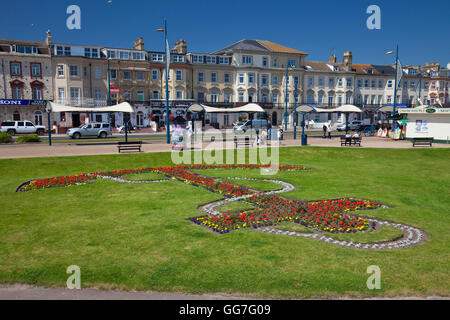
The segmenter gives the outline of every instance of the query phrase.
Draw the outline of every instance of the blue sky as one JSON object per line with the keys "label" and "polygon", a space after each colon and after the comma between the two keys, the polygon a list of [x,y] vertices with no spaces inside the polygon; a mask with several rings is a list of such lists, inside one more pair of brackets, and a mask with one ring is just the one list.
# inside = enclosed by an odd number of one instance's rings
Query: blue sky
{"label": "blue sky", "polygon": [[[444,65],[450,62],[450,0],[385,0],[381,1],[371,0],[318,0],[298,1],[234,0],[219,1],[189,0],[155,1],[113,0],[109,5],[108,0],[48,0],[22,1],[0,0],[0,9],[2,16],[0,23],[0,38],[28,40],[44,40],[46,30],[51,29],[54,42],[130,48],[138,37],[142,36],[147,50],[163,50],[163,35],[154,31],[163,25],[164,18],[168,19],[168,33],[171,46],[181,38],[187,40],[188,50],[192,52],[212,52],[244,38],[251,39],[268,40],[307,52],[309,60],[327,60],[333,51],[341,62],[343,52],[349,50],[353,52],[354,63],[392,64],[395,57],[384,55],[386,51],[394,49],[398,42],[401,64],[422,64],[426,62],[437,61]],[[68,30],[66,26],[66,7],[75,3],[81,7],[81,30]],[[381,8],[381,30],[367,30],[366,21],[369,16],[366,12],[367,7],[374,4]]]}

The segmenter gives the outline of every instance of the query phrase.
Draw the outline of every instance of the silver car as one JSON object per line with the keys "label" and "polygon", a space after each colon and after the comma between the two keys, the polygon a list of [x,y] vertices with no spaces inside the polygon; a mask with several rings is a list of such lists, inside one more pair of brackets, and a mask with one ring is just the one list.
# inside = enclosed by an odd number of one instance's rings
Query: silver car
{"label": "silver car", "polygon": [[74,139],[79,139],[83,137],[93,137],[106,138],[113,133],[111,133],[111,128],[109,123],[88,123],[76,128],[72,128],[67,130],[66,134]]}

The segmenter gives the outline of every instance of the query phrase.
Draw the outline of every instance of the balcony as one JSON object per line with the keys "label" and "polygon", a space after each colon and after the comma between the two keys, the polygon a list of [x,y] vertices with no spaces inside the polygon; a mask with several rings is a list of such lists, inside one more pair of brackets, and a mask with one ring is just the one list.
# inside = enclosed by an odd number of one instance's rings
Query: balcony
{"label": "balcony", "polygon": [[53,102],[69,106],[92,107],[100,107],[107,106],[107,100],[103,99],[83,98],[73,98],[69,99],[57,99]]}

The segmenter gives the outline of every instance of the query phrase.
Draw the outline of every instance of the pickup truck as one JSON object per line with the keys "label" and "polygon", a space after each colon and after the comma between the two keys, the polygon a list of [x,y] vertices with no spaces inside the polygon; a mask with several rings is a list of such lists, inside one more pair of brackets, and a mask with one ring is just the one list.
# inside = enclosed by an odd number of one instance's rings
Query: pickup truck
{"label": "pickup truck", "polygon": [[43,135],[44,134],[46,129],[44,126],[38,125],[35,126],[32,122],[28,121],[24,120],[26,121],[3,121],[0,126],[0,132],[6,132],[11,135],[20,134],[22,133],[27,134],[31,134],[35,133],[39,135]]}

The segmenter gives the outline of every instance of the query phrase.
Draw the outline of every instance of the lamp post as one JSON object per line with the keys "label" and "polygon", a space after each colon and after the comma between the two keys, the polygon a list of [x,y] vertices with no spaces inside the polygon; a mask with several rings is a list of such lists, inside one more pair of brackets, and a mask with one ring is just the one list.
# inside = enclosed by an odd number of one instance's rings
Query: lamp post
{"label": "lamp post", "polygon": [[298,96],[297,91],[298,81],[294,81],[294,117],[293,121],[294,127],[294,140],[296,140],[296,131],[298,119],[298,114],[296,109],[297,105],[297,98]]}
{"label": "lamp post", "polygon": [[[397,77],[398,59],[398,45],[397,43],[396,49],[395,68],[394,93],[394,99],[393,110],[392,115],[395,116],[396,112],[397,94]],[[385,53],[387,54],[393,54],[392,50],[388,52]]]}
{"label": "lamp post", "polygon": [[286,133],[287,131],[287,130],[288,112],[287,110],[288,100],[288,90],[287,85],[289,80],[288,76],[289,78],[288,72],[291,67],[289,63],[288,63],[286,67],[285,84],[285,110],[284,114],[285,128]]}
{"label": "lamp post", "polygon": [[157,29],[157,32],[164,32],[164,47],[166,52],[165,55],[165,91],[166,113],[166,143],[170,145],[170,131],[169,116],[169,112],[168,91],[168,64],[169,54],[167,46],[167,20],[164,20],[164,29]]}

